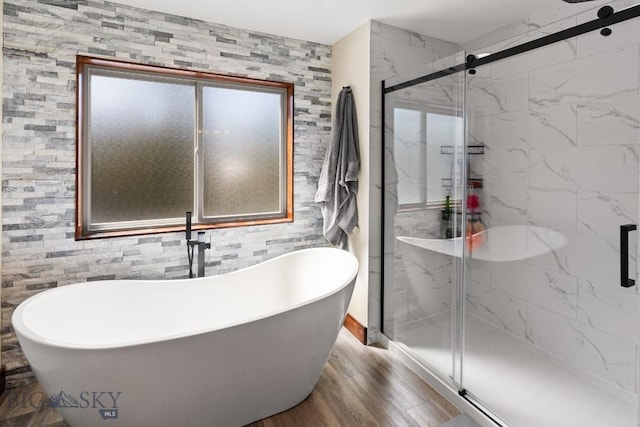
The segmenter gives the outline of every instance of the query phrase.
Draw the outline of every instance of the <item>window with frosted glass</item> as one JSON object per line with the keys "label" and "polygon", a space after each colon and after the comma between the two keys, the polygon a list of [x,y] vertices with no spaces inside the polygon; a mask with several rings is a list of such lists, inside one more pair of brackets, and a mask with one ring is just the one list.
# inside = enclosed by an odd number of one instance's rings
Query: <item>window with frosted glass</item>
{"label": "window with frosted glass", "polygon": [[424,204],[426,200],[426,143],[424,135],[424,126],[422,111],[399,108],[395,108],[394,113],[394,155],[398,182],[397,186],[398,194],[398,201],[400,205]]}
{"label": "window with frosted glass", "polygon": [[202,98],[203,130],[203,180],[204,204],[203,209],[205,217],[231,216],[246,212],[256,214],[270,214],[281,210],[281,184],[283,177],[279,165],[282,160],[281,127],[282,97],[280,93],[267,91],[262,92],[226,87],[207,87],[203,88]]}
{"label": "window with frosted glass", "polygon": [[401,207],[409,208],[441,204],[450,193],[454,169],[452,150],[461,144],[462,119],[453,111],[432,111],[410,106],[393,108],[393,152],[397,178],[397,186],[398,202]]}
{"label": "window with frosted glass", "polygon": [[292,122],[291,117],[293,85],[288,84],[138,65],[78,56],[78,181],[76,238],[84,238],[183,230],[185,211],[193,211],[193,228],[198,229],[292,221]]}
{"label": "window with frosted glass", "polygon": [[144,221],[183,217],[185,211],[191,210],[194,184],[193,167],[188,167],[193,161],[195,118],[194,90],[193,86],[157,81],[147,81],[123,77],[114,77],[97,74],[90,77],[91,94],[89,107],[90,139],[90,209],[92,221],[95,225],[116,224],[133,220]]}
{"label": "window with frosted glass", "polygon": [[426,115],[426,155],[427,163],[426,167],[427,181],[426,187],[427,195],[427,202],[442,202],[448,195],[452,195],[452,186],[455,179],[456,168],[461,166],[453,164],[455,160],[461,161],[459,156],[453,156],[453,149],[461,149],[463,143],[462,138],[463,121],[461,117],[454,115],[429,112]]}

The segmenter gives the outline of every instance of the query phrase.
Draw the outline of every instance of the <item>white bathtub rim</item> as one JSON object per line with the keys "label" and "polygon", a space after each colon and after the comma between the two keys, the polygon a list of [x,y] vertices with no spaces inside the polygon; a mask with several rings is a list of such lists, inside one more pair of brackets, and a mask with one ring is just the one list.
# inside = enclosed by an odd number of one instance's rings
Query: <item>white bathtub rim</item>
{"label": "white bathtub rim", "polygon": [[[83,344],[73,343],[47,338],[31,330],[22,320],[22,312],[29,306],[29,302],[45,296],[62,288],[69,289],[77,287],[96,286],[107,283],[121,282],[133,282],[137,284],[150,284],[162,282],[163,280],[142,280],[133,279],[111,280],[104,280],[92,282],[82,282],[66,285],[41,292],[28,298],[19,304],[12,314],[11,323],[15,331],[26,338],[41,345],[63,349],[86,350],[107,350],[132,347],[191,337],[217,331],[228,329],[268,318],[309,305],[329,297],[340,292],[350,285],[354,283],[359,269],[359,262],[355,256],[347,251],[342,251],[348,254],[346,258],[351,258],[353,268],[350,274],[349,279],[325,293],[318,296],[270,313],[242,319],[242,321],[231,322],[214,328],[193,329],[183,333],[169,334],[149,339],[142,339],[131,341],[125,341],[115,344]],[[294,254],[306,252],[340,251],[341,249],[326,247],[315,247],[292,251],[262,262],[242,269],[216,276],[210,276],[199,278],[168,280],[164,280],[176,284],[185,282],[204,281],[221,276],[235,275],[264,265]]]}

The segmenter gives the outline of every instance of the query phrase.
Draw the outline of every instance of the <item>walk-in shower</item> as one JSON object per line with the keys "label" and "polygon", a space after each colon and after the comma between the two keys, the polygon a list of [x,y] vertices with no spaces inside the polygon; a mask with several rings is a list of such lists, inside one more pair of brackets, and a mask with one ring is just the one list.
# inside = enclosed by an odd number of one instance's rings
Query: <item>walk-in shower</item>
{"label": "walk-in shower", "polygon": [[383,267],[383,333],[432,375],[498,423],[519,427],[564,426],[638,426],[638,286],[629,286],[625,276],[635,279],[638,212],[640,118],[640,7],[620,0],[489,46],[481,52],[463,52],[430,65],[428,73],[383,81],[384,148]]}

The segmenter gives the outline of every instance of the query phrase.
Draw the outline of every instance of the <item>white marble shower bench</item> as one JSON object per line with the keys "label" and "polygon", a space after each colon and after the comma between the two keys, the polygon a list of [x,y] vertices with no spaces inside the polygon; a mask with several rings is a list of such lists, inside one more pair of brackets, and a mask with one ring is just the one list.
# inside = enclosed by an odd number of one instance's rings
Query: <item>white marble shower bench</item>
{"label": "white marble shower bench", "polygon": [[406,236],[397,236],[398,240],[407,244],[435,252],[456,257],[465,257],[486,261],[501,262],[521,260],[545,254],[566,246],[568,240],[565,235],[557,231],[541,227],[525,225],[507,225],[505,226],[491,227],[473,236],[475,243],[470,247],[464,248],[467,241],[461,237],[450,239],[430,239]]}

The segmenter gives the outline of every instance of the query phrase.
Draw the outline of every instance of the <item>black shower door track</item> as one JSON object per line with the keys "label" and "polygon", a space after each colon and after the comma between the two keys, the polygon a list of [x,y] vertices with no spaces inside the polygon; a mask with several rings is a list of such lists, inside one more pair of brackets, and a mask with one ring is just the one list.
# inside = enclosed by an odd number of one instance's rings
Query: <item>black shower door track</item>
{"label": "black shower door track", "polygon": [[597,19],[548,35],[480,58],[468,54],[465,63],[457,65],[438,71],[401,83],[388,87],[383,87],[383,94],[390,93],[466,70],[475,68],[549,45],[602,28],[601,34],[606,37],[613,32],[606,27],[640,16],[640,4],[633,6],[614,13],[612,6],[604,6],[599,9]]}
{"label": "black shower door track", "polygon": [[609,36],[613,32],[608,27],[640,16],[640,3],[617,12],[610,6],[602,6],[597,13],[597,19],[564,30],[479,58],[473,55],[467,55],[465,63],[460,64],[385,88],[385,80],[381,81],[382,99],[382,112],[381,116],[382,124],[382,134],[381,139],[382,151],[381,155],[382,169],[382,189],[381,206],[382,220],[380,280],[381,287],[380,294],[380,333],[384,333],[384,290],[385,222],[385,129],[385,94],[390,93],[466,70],[473,70],[474,68],[524,53],[599,29],[602,36]]}

